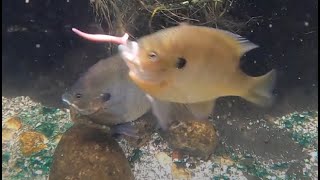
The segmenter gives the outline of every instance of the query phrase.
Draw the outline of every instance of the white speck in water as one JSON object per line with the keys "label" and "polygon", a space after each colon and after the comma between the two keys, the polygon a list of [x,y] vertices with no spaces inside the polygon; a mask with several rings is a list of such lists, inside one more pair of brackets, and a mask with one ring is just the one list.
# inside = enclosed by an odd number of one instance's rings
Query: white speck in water
{"label": "white speck in water", "polygon": [[224,173],[228,172],[227,171],[228,166],[224,165],[222,167],[222,172]]}
{"label": "white speck in water", "polygon": [[34,172],[39,175],[43,173],[42,172],[41,170],[38,170]]}
{"label": "white speck in water", "polygon": [[71,0],[67,0],[67,3],[71,2],[69,1]]}
{"label": "white speck in water", "polygon": [[302,77],[298,77],[299,81],[301,78]]}
{"label": "white speck in water", "polygon": [[312,152],[308,154],[311,156],[311,161],[313,161],[318,157],[318,153],[316,152]]}
{"label": "white speck in water", "polygon": [[251,32],[254,32],[254,30],[251,30]]}
{"label": "white speck in water", "polygon": [[36,44],[36,48],[40,48],[40,44]]}
{"label": "white speck in water", "polygon": [[29,0],[25,0],[25,3],[29,3]]}
{"label": "white speck in water", "polygon": [[258,61],[254,60],[254,64],[258,63],[256,62]]}
{"label": "white speck in water", "polygon": [[190,166],[190,164],[188,163],[186,163],[186,167],[189,168]]}
{"label": "white speck in water", "polygon": [[269,24],[269,28],[272,28],[272,24]]}
{"label": "white speck in water", "polygon": [[303,42],[303,39],[300,39],[300,42]]}
{"label": "white speck in water", "polygon": [[305,21],[304,24],[306,27],[309,26],[309,22]]}

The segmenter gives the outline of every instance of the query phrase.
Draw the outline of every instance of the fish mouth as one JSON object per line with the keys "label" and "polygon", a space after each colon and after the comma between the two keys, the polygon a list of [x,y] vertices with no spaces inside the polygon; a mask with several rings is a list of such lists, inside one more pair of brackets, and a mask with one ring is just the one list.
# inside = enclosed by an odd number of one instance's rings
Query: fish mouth
{"label": "fish mouth", "polygon": [[63,94],[62,97],[62,101],[69,106],[73,107],[76,111],[82,115],[90,115],[95,113],[101,109],[102,108],[98,108],[91,110],[79,108],[78,106],[73,103],[70,102],[67,97],[68,97],[68,94]]}
{"label": "fish mouth", "polygon": [[141,68],[141,64],[138,57],[138,52],[139,48],[138,43],[133,41],[129,41],[129,42],[123,45],[119,45],[118,48],[120,54],[123,59],[126,63],[131,73],[138,74],[142,73],[145,71]]}
{"label": "fish mouth", "polygon": [[122,44],[118,46],[118,49],[119,53],[126,63],[130,71],[130,74],[142,80],[147,81],[152,81],[154,80],[153,75],[153,73],[143,68],[139,58],[138,55],[139,50],[139,46],[137,42],[133,41],[129,41],[125,44]]}
{"label": "fish mouth", "polygon": [[127,61],[129,62],[138,65],[140,65],[140,63],[137,57],[138,57],[138,53],[139,47],[138,43],[134,41],[129,41],[125,44],[122,44],[118,46],[118,50],[123,58],[124,58],[127,63]]}

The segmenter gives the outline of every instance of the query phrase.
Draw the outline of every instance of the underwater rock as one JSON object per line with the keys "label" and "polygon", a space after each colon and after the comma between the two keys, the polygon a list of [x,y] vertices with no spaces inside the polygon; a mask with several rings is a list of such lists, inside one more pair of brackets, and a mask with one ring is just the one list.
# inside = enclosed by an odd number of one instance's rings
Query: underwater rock
{"label": "underwater rock", "polygon": [[165,167],[167,165],[172,165],[172,159],[164,152],[160,152],[155,155],[155,156],[158,161],[162,167]]}
{"label": "underwater rock", "polygon": [[[142,146],[150,139],[152,134],[155,130],[155,129],[157,122],[154,115],[153,115],[151,111],[148,111],[147,113],[143,115],[129,124],[136,130],[136,134],[139,138],[127,136],[122,136],[122,138],[126,139],[130,145],[136,148],[138,148]],[[82,124],[92,128],[100,129],[106,132],[106,133],[110,133],[112,126],[108,126],[108,116],[105,114],[101,114],[100,116],[96,116],[93,118],[89,115],[86,116],[78,114],[75,110],[71,108],[70,111],[70,115],[73,122]]]}
{"label": "underwater rock", "polygon": [[128,136],[124,136],[123,138],[127,140],[130,145],[136,148],[139,148],[147,143],[150,139],[152,134],[154,133],[157,123],[156,117],[153,115],[151,111],[149,111],[141,117],[131,123],[133,127],[137,130],[137,134],[139,138],[136,138]]}
{"label": "underwater rock", "polygon": [[223,156],[217,156],[214,158],[214,162],[218,164],[230,166],[233,166],[235,163],[230,157],[222,155]]}
{"label": "underwater rock", "polygon": [[25,156],[29,156],[34,153],[38,152],[46,148],[47,147],[46,142],[47,144],[48,140],[45,135],[42,134],[34,131],[26,131],[28,132],[24,132],[19,136],[19,140],[21,144],[21,146],[20,147],[23,155]]}
{"label": "underwater rock", "polygon": [[6,128],[15,130],[19,130],[22,126],[21,120],[17,117],[11,117],[7,119],[4,124]]}
{"label": "underwater rock", "polygon": [[56,149],[53,158],[54,158],[49,177],[49,180],[74,179],[107,180],[133,180],[134,178],[129,164],[121,148],[116,141],[103,131],[98,129],[89,127],[82,124],[76,124],[65,132]]}
{"label": "underwater rock", "polygon": [[181,161],[182,157],[183,159],[183,154],[179,151],[173,151],[171,155],[172,159],[173,162],[177,162]]}
{"label": "underwater rock", "polygon": [[4,128],[3,130],[2,128],[2,143],[12,140],[14,135],[14,134],[17,132],[11,129]]}
{"label": "underwater rock", "polygon": [[217,144],[217,138],[216,131],[212,123],[208,121],[179,121],[181,122],[175,121],[177,122],[172,123],[169,128],[167,132],[160,132],[161,136],[163,136],[168,143],[173,149],[178,150],[185,153],[205,159],[207,159],[214,151]]}
{"label": "underwater rock", "polygon": [[179,167],[175,164],[174,163],[171,167],[171,169],[173,180],[183,179],[184,180],[190,180],[191,178],[191,172],[188,171],[188,169],[180,167]]}

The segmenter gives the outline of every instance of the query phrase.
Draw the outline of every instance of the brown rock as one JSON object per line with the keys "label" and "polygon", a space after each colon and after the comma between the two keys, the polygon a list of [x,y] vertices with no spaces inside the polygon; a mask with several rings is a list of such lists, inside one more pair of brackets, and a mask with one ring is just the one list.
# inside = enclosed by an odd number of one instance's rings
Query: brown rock
{"label": "brown rock", "polygon": [[54,153],[54,158],[50,173],[49,180],[75,179],[80,180],[133,180],[134,178],[129,164],[121,148],[114,139],[104,132],[95,128],[90,128],[81,124],[76,124],[68,130],[66,132],[62,137]]}
{"label": "brown rock", "polygon": [[2,143],[12,140],[15,133],[15,131],[11,129],[4,128],[3,130],[2,128]]}
{"label": "brown rock", "polygon": [[26,131],[28,132],[24,132],[19,136],[19,140],[21,144],[20,148],[22,152],[23,155],[28,156],[34,153],[38,152],[47,147],[46,143],[47,143],[48,140],[47,139],[43,134],[37,132],[31,131]]}
{"label": "brown rock", "polygon": [[154,133],[157,121],[156,122],[156,117],[153,115],[151,111],[149,111],[141,117],[136,120],[133,123],[132,121],[132,126],[137,129],[137,134],[139,137],[140,138],[128,137],[130,136],[125,136],[124,139],[126,139],[130,145],[136,148],[138,148],[146,144],[150,139],[152,134]]}
{"label": "brown rock", "polygon": [[15,130],[19,130],[22,126],[21,120],[17,117],[10,117],[12,118],[8,118],[7,121],[6,119],[4,124],[6,128]]}
{"label": "brown rock", "polygon": [[176,180],[190,180],[191,178],[191,172],[190,172],[186,169],[185,168],[177,167],[176,163],[175,165],[174,163],[171,168],[172,176],[173,179]]}
{"label": "brown rock", "polygon": [[164,167],[168,165],[171,165],[172,163],[172,159],[164,152],[160,152],[155,155],[155,156],[162,167]]}
{"label": "brown rock", "polygon": [[234,161],[229,157],[221,157],[220,161],[220,165],[221,164],[225,165],[230,166],[234,165]]}
{"label": "brown rock", "polygon": [[179,150],[183,152],[183,153],[187,153],[193,156],[197,156],[206,159],[213,153],[217,144],[217,138],[215,129],[211,122],[207,121],[182,121],[180,122],[174,122],[169,128],[167,132],[161,132],[161,134],[168,142],[172,149]]}
{"label": "brown rock", "polygon": [[173,162],[177,162],[181,160],[183,158],[183,154],[179,151],[174,150],[172,153],[172,160]]}
{"label": "brown rock", "polygon": [[[150,139],[152,134],[155,130],[156,124],[157,123],[156,118],[152,113],[151,110],[150,111],[143,115],[139,118],[130,123],[137,131],[137,134],[138,138],[136,137],[124,136],[122,137],[127,140],[129,144],[135,148],[138,148],[146,144]],[[106,132],[106,133],[110,133],[112,126],[108,125],[107,120],[107,115],[103,114],[99,116],[95,116],[95,118],[92,118],[92,116],[85,116],[78,114],[75,110],[71,108],[70,111],[70,115],[72,120],[76,123],[85,125],[90,128],[93,128],[100,129]],[[103,122],[106,121],[106,123]]]}

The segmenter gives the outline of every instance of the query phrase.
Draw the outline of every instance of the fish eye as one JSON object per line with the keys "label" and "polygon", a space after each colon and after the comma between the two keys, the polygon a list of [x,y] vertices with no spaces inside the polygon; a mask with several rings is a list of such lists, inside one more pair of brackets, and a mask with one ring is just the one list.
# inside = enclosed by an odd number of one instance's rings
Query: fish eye
{"label": "fish eye", "polygon": [[149,59],[154,62],[157,61],[158,57],[156,53],[154,52],[150,52],[148,55]]}
{"label": "fish eye", "polygon": [[109,93],[104,93],[102,94],[101,94],[103,101],[109,101],[111,97],[111,94]]}
{"label": "fish eye", "polygon": [[187,62],[187,60],[185,58],[179,57],[176,63],[176,67],[177,69],[181,69],[184,68]]}
{"label": "fish eye", "polygon": [[77,98],[81,98],[82,96],[82,94],[80,93],[76,93],[75,96]]}

